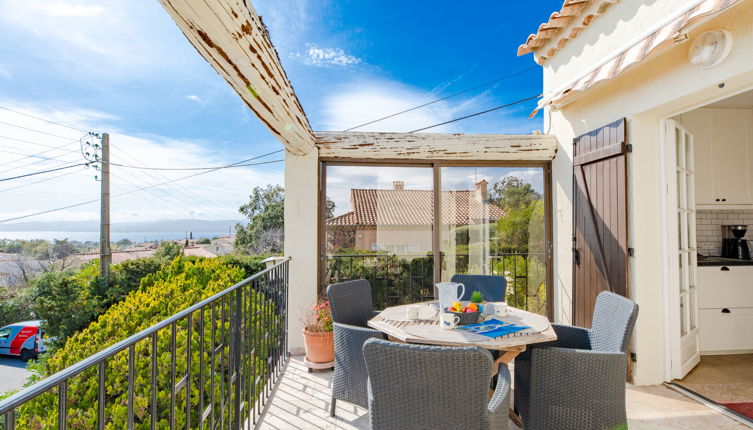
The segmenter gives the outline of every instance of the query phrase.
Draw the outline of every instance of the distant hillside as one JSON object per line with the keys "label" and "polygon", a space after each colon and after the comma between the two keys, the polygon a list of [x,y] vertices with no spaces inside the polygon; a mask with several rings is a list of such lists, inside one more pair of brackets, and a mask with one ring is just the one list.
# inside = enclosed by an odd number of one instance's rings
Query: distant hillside
{"label": "distant hillside", "polygon": [[[244,223],[242,219],[234,220],[213,220],[184,219],[180,220],[166,220],[139,222],[111,223],[111,233],[122,232],[221,232],[234,231],[234,226],[238,223]],[[99,221],[76,221],[54,222],[33,222],[25,222],[4,224],[0,226],[0,231],[57,231],[80,232],[99,232]]]}

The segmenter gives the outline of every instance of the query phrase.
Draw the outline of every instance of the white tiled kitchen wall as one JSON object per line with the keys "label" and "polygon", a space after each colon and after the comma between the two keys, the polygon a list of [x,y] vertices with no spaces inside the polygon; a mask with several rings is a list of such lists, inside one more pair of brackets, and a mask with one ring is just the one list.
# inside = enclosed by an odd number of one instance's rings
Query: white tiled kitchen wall
{"label": "white tiled kitchen wall", "polygon": [[698,252],[704,255],[712,255],[717,256],[721,254],[721,248],[722,234],[721,225],[737,224],[748,225],[749,229],[744,239],[753,240],[753,209],[739,210],[728,210],[706,209],[704,210],[697,210],[696,216]]}

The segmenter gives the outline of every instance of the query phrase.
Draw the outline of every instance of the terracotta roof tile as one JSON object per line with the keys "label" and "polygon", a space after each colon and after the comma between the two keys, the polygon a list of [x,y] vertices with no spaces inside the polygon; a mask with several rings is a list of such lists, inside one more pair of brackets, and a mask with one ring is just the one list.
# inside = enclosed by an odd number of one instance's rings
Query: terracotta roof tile
{"label": "terracotta roof tile", "polygon": [[[556,43],[545,53],[539,51],[537,61],[541,64],[547,59],[555,55],[557,51],[563,48],[569,40],[577,37],[581,30],[589,26],[595,17],[604,14],[610,5],[618,2],[620,0],[565,0],[560,10],[552,13],[548,21],[540,25],[536,33],[529,35],[525,43],[518,47],[518,56],[533,52],[546,45],[551,41],[556,40]],[[597,5],[592,9],[594,13],[585,14],[586,9],[590,9],[592,5]],[[569,26],[573,27],[567,32],[561,31]]]}
{"label": "terracotta roof tile", "polygon": [[[363,226],[386,225],[431,225],[433,221],[433,191],[428,190],[351,189],[351,211],[336,217],[328,219],[326,223],[329,226],[349,226],[358,225]],[[476,198],[476,190],[463,190],[459,191],[444,191],[442,195],[444,200],[451,202],[442,205],[442,224],[453,223],[459,225],[467,225],[469,220],[488,218],[495,221],[505,215],[501,208],[487,202],[479,202]]]}

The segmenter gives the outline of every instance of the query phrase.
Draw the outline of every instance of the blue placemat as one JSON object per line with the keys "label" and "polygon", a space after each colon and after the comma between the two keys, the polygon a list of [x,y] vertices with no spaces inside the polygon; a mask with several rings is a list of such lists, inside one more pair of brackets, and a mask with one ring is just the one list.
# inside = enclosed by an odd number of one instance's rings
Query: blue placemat
{"label": "blue placemat", "polygon": [[455,328],[458,330],[462,330],[474,333],[493,338],[504,336],[510,334],[527,329],[530,327],[508,323],[495,319],[490,319],[483,322],[464,326]]}

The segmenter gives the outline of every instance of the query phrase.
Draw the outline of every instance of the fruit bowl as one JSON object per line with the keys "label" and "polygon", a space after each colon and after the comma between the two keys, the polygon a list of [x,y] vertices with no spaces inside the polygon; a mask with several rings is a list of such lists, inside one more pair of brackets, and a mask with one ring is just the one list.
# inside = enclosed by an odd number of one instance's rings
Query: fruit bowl
{"label": "fruit bowl", "polygon": [[481,314],[481,311],[469,312],[457,312],[451,311],[450,313],[460,318],[459,319],[458,325],[466,325],[473,324],[477,323]]}

